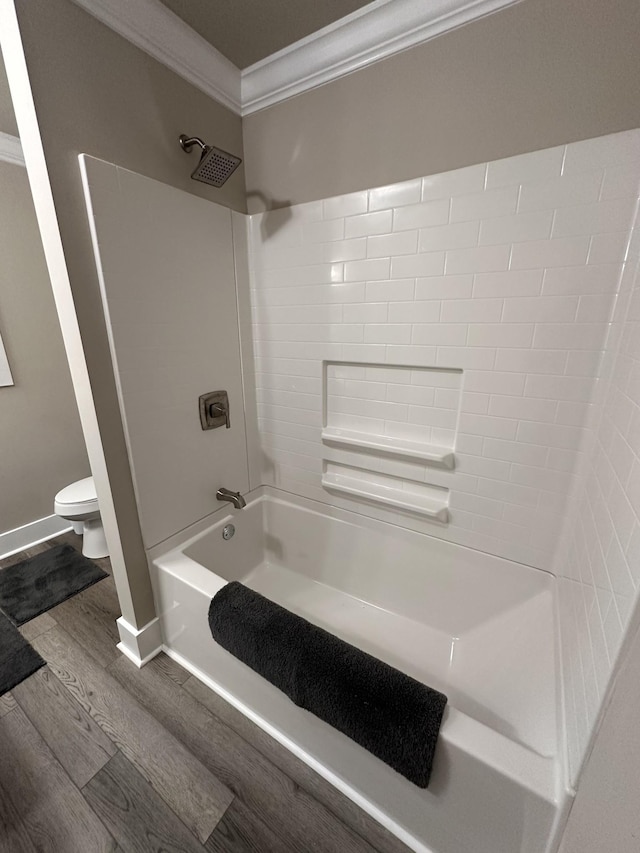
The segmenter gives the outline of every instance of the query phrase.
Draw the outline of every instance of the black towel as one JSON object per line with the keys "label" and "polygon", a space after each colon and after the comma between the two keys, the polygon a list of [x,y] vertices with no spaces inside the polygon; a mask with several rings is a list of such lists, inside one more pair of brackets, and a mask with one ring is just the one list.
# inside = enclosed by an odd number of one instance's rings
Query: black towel
{"label": "black towel", "polygon": [[294,614],[238,582],[231,582],[221,589],[212,600],[209,611],[209,624],[213,638],[228,651],[284,692],[294,703],[311,712],[351,738],[421,788],[428,786],[437,738],[447,697]]}

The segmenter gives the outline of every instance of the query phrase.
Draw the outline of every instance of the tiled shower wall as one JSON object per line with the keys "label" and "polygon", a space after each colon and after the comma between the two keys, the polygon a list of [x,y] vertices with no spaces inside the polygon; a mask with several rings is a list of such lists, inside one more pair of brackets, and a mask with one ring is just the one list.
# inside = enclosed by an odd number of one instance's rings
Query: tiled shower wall
{"label": "tiled shower wall", "polygon": [[[579,489],[579,460],[588,447],[599,365],[619,281],[635,201],[628,185],[637,181],[639,133],[630,132],[579,143],[250,217],[250,259],[259,420],[264,481],[288,491],[428,532],[432,535],[550,570],[568,501]],[[336,447],[320,441],[328,404],[326,362],[341,363],[343,372],[341,428],[387,435],[404,422],[415,433],[412,389],[421,368],[462,370],[456,423],[444,441],[437,424],[424,424],[433,443],[453,443],[456,462],[453,470],[355,448]],[[327,465],[364,469],[412,488],[423,482],[448,493],[450,520],[446,525],[326,490],[320,480]],[[393,365],[405,367],[403,382],[378,383],[373,406],[361,366],[377,369]]]}
{"label": "tiled shower wall", "polygon": [[[575,496],[568,514],[563,540],[556,559],[556,572],[560,577],[560,614],[570,776],[574,784],[608,684],[637,603],[640,584],[640,224],[636,218],[602,364],[602,390],[596,400],[594,449],[585,460],[584,485]],[[638,178],[628,184],[628,194],[638,196]]]}

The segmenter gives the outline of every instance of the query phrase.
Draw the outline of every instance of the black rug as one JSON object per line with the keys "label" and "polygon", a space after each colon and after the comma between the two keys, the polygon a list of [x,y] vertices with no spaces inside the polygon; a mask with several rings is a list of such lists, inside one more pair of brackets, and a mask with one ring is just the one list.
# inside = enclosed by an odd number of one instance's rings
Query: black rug
{"label": "black rug", "polygon": [[45,661],[41,657],[22,636],[18,630],[11,623],[7,617],[0,613],[0,696],[10,690],[41,667],[45,665]]}
{"label": "black rug", "polygon": [[60,545],[0,571],[0,608],[15,625],[19,626],[68,599],[108,575],[92,561],[85,557],[70,545]]}

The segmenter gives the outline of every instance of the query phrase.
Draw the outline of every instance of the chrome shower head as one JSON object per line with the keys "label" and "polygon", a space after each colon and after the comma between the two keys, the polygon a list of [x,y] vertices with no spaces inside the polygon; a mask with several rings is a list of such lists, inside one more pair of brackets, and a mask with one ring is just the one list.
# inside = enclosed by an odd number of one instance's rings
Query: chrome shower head
{"label": "chrome shower head", "polygon": [[212,146],[208,146],[199,137],[188,137],[183,133],[179,138],[180,145],[185,152],[189,153],[194,144],[201,148],[201,155],[199,163],[191,175],[192,179],[197,180],[216,187],[221,187],[241,163],[241,159],[227,152]]}

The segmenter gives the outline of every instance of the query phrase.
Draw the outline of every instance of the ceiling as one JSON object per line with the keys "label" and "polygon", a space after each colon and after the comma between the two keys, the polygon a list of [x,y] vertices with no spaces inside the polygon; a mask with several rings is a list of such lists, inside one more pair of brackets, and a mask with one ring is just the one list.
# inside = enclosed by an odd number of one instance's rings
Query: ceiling
{"label": "ceiling", "polygon": [[238,67],[242,69],[353,12],[369,4],[370,0],[162,0],[160,1]]}

